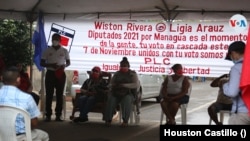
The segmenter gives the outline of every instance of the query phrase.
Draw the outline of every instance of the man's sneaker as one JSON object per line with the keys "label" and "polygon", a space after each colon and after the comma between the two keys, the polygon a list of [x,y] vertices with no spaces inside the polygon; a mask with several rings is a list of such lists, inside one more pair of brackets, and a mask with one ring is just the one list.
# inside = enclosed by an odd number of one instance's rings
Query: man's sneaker
{"label": "man's sneaker", "polygon": [[44,121],[46,122],[50,122],[51,121],[51,117],[47,116],[49,117],[46,117]]}
{"label": "man's sneaker", "polygon": [[60,117],[56,117],[55,121],[56,121],[60,122],[65,121],[60,118]]}
{"label": "man's sneaker", "polygon": [[88,118],[82,118],[78,117],[76,118],[72,121],[76,123],[80,122],[84,122],[88,121]]}

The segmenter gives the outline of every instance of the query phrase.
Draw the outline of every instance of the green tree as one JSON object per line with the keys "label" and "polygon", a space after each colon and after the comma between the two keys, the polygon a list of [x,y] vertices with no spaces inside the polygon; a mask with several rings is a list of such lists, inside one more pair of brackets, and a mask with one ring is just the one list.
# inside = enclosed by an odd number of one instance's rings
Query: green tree
{"label": "green tree", "polygon": [[29,23],[23,21],[9,20],[0,20],[0,53],[3,55],[6,66],[8,66],[12,65],[17,62],[21,62],[23,65],[25,69],[26,67],[26,66],[30,65],[32,57],[32,53],[30,49],[30,32]]}

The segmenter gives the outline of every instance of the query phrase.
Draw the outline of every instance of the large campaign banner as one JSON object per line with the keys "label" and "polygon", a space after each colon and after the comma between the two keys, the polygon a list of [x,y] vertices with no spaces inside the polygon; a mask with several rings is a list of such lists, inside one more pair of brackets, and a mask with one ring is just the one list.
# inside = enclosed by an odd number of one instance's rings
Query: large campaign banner
{"label": "large campaign banner", "polygon": [[[188,76],[193,76],[216,77],[225,73],[229,73],[230,68],[233,64],[232,62],[224,59],[227,53],[229,44],[238,40],[246,41],[247,37],[247,29],[240,32],[235,31],[232,27],[238,25],[237,21],[183,21],[170,22],[162,21],[103,21],[100,20],[96,21],[46,21],[45,28],[46,37],[48,38],[48,45],[51,45],[51,34],[58,33],[62,35],[63,40],[62,45],[70,51],[71,66],[66,69],[72,70],[81,70],[85,71],[89,70],[94,66],[100,66],[103,71],[113,72],[119,70],[119,63],[125,55],[128,58],[131,68],[140,74],[163,74],[167,75],[172,73],[171,66],[174,64],[179,63],[183,65],[184,69],[184,74]],[[240,25],[247,26],[244,22]]]}

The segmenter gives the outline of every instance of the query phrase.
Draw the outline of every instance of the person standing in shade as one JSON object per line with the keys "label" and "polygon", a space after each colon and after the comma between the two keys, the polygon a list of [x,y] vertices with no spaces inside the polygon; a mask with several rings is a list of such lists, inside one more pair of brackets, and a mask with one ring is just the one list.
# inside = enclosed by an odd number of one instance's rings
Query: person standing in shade
{"label": "person standing in shade", "polygon": [[70,65],[70,58],[68,50],[64,48],[60,45],[61,37],[59,34],[56,33],[52,35],[52,46],[47,48],[43,53],[41,59],[40,65],[47,68],[46,74],[45,77],[46,100],[45,108],[46,110],[46,117],[45,121],[49,122],[50,121],[51,121],[52,110],[51,105],[52,107],[52,101],[54,93],[54,88],[56,92],[56,103],[55,112],[56,116],[55,120],[58,121],[63,121],[61,118],[63,103],[63,95],[66,78],[66,73],[65,75],[64,69]]}
{"label": "person standing in shade", "polygon": [[240,82],[242,69],[242,65],[245,48],[245,43],[241,41],[236,41],[232,43],[229,46],[227,55],[225,59],[233,61],[234,65],[231,67],[229,77],[229,81],[223,85],[223,91],[225,95],[232,98],[233,103],[231,113],[231,115],[229,119],[229,124],[232,125],[250,125],[250,119],[249,112],[243,100],[242,100],[240,88]]}

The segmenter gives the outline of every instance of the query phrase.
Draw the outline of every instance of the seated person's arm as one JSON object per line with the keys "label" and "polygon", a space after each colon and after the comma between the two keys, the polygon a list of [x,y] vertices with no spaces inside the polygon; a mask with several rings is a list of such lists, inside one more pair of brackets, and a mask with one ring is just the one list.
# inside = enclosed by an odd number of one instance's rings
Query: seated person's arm
{"label": "seated person's arm", "polygon": [[220,79],[220,81],[218,83],[219,88],[223,89],[223,85],[229,81],[229,79],[227,78],[222,78],[224,79]]}
{"label": "seated person's arm", "polygon": [[213,80],[210,85],[212,87],[220,87],[219,84],[220,84],[220,80],[223,78],[227,77],[228,75],[229,74],[224,74],[219,77]]}
{"label": "seated person's arm", "polygon": [[135,89],[139,87],[140,85],[138,77],[136,72],[132,73],[132,82],[130,83],[126,83],[122,84],[122,88],[123,87],[131,89]]}
{"label": "seated person's arm", "polygon": [[37,117],[32,119],[31,120],[31,129],[35,129],[37,127],[38,123],[38,118]]}
{"label": "seated person's arm", "polygon": [[85,89],[80,88],[82,89],[80,89],[81,93],[83,93],[83,94],[89,91]]}
{"label": "seated person's arm", "polygon": [[90,80],[88,79],[86,80],[85,80],[81,88],[80,89],[81,93],[85,95],[90,95],[91,93],[89,91],[89,87],[88,89],[89,85],[90,81],[89,83]]}
{"label": "seated person's arm", "polygon": [[110,87],[113,88],[111,87],[116,87],[118,84],[115,83],[115,81],[117,77],[117,73],[114,73],[114,74],[110,81]]}
{"label": "seated person's arm", "polygon": [[87,87],[88,83],[87,85],[88,78],[87,80],[85,80],[80,89],[80,92],[83,93],[87,92]]}
{"label": "seated person's arm", "polygon": [[85,89],[80,89],[81,93],[88,96],[95,95],[96,93],[97,92],[87,90]]}

